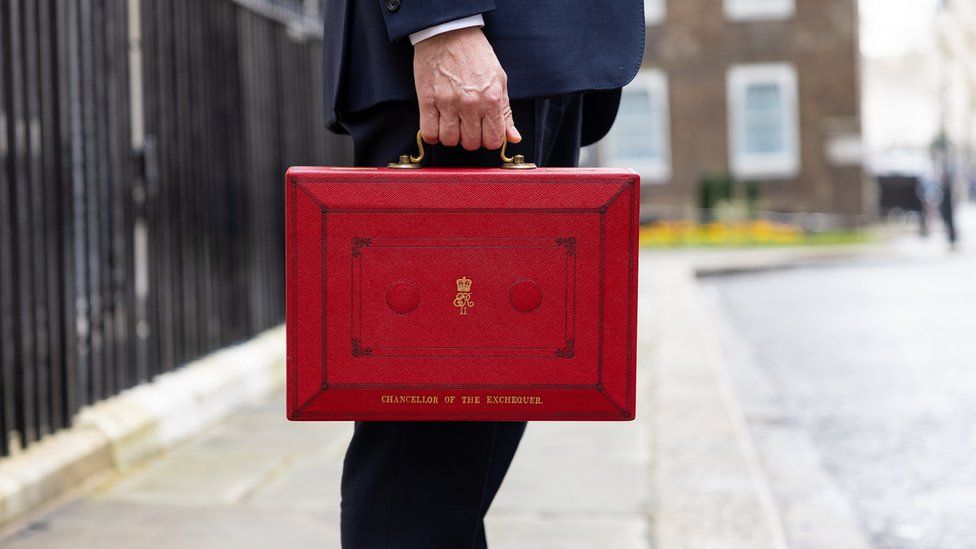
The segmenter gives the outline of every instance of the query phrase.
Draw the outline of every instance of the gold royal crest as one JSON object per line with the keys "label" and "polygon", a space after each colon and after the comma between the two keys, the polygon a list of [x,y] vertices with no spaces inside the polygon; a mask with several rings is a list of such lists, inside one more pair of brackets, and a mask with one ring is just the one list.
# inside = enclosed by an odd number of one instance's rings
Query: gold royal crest
{"label": "gold royal crest", "polygon": [[457,293],[453,302],[454,306],[460,309],[460,315],[467,315],[467,309],[473,307],[474,303],[471,299],[471,293],[472,281],[466,277],[462,276],[462,278],[457,279],[456,282]]}

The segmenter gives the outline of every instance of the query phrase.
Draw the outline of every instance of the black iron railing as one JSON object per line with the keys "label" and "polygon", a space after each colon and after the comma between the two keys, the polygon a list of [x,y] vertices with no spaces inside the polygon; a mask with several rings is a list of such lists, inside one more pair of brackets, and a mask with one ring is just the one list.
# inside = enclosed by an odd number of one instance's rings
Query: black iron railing
{"label": "black iron railing", "polygon": [[0,0],[0,430],[0,456],[66,426],[78,409],[278,323],[283,319],[282,177],[288,164],[340,164],[348,161],[348,144],[325,133],[321,100],[320,29],[312,2],[251,0]]}

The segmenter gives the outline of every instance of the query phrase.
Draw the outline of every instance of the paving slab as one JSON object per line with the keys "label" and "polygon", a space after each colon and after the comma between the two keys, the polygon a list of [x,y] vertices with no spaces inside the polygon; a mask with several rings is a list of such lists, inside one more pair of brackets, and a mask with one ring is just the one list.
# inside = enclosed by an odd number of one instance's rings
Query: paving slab
{"label": "paving slab", "polygon": [[338,547],[338,518],[335,513],[319,510],[297,513],[290,509],[271,509],[260,507],[135,502],[97,497],[88,497],[74,502],[31,522],[28,526],[2,541],[2,547],[13,549],[98,548],[155,549],[209,549],[227,547],[261,549],[271,547]]}
{"label": "paving slab", "polygon": [[647,521],[642,517],[624,518],[620,517],[581,515],[577,516],[567,515],[544,515],[534,516],[522,514],[512,516],[500,513],[493,513],[486,521],[489,546],[510,549],[587,549],[602,548],[625,549],[641,549],[649,546],[650,534]]}
{"label": "paving slab", "polygon": [[746,429],[743,416],[727,378],[718,348],[720,341],[710,323],[704,295],[695,279],[693,263],[661,257],[649,275],[654,292],[658,323],[657,344],[648,362],[657,366],[653,369],[652,423],[653,450],[652,485],[653,539],[657,548],[724,548],[785,548],[784,533],[754,447]]}

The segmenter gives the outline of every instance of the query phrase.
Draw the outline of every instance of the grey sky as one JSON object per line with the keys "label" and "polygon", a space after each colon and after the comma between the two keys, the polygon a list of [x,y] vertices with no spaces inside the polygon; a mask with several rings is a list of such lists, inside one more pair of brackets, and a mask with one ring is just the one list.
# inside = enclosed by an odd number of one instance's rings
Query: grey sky
{"label": "grey sky", "polygon": [[931,44],[933,19],[939,0],[860,0],[862,33],[861,49],[863,54],[870,57],[886,57],[897,56],[911,49],[926,49]]}

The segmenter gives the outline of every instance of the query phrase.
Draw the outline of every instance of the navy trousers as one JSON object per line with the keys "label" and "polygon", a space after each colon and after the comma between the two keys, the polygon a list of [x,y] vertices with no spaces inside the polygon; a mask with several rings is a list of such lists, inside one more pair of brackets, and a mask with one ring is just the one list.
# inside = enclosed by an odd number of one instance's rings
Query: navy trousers
{"label": "navy trousers", "polygon": [[[526,426],[525,422],[358,422],[344,461],[341,489],[341,541],[344,549],[479,549],[487,547],[483,519],[509,467]],[[523,101],[513,104],[514,117],[524,142],[508,149],[508,154],[523,153],[529,161],[545,166],[575,167],[579,155],[582,119],[581,96],[576,94],[547,99]],[[355,163],[359,166],[383,166],[405,153],[415,154],[415,136],[419,122],[416,102],[383,103],[371,109],[343,117],[343,124],[354,140]],[[500,163],[498,151],[466,151],[460,147],[428,146],[428,166],[497,167]]]}

